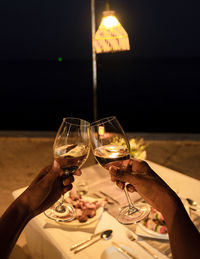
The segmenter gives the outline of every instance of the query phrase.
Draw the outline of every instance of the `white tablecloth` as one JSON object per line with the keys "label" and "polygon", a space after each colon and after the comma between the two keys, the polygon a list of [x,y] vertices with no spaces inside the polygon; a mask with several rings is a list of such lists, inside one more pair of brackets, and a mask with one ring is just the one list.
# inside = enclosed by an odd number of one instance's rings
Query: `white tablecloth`
{"label": "white tablecloth", "polygon": [[[112,246],[112,241],[115,241],[120,244],[132,249],[134,255],[139,259],[152,259],[152,257],[148,254],[139,246],[134,242],[130,241],[127,236],[128,229],[122,225],[114,218],[106,212],[104,212],[97,225],[95,233],[105,229],[113,229],[113,236],[109,241],[102,240],[98,242],[79,253],[75,254],[69,249],[73,244],[89,237],[91,233],[74,230],[67,230],[56,228],[46,228],[46,216],[42,214],[36,217],[29,222],[25,229],[25,233],[28,247],[32,258],[37,259],[55,259],[68,258],[73,259],[77,258],[86,259],[103,259],[102,255],[105,249]],[[194,179],[172,170],[148,161],[151,167],[182,197],[189,197],[194,199],[200,203],[200,181]],[[83,169],[83,174],[82,178],[88,179],[90,175],[95,173],[97,182],[108,177],[108,181],[110,176],[105,174],[105,169],[95,164],[94,166]],[[141,243],[149,248],[157,254],[159,259],[165,259],[166,257],[150,246],[144,241],[140,241]],[[15,199],[22,191],[22,188],[12,193]]]}

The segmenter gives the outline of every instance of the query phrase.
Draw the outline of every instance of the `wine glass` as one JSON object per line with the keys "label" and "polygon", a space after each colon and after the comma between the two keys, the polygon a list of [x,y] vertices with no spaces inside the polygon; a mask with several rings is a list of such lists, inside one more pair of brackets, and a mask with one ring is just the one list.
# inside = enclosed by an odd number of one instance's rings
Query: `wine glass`
{"label": "wine glass", "polygon": [[[115,116],[111,117],[105,118],[92,123],[90,129],[90,134],[93,153],[98,163],[106,169],[109,170],[109,163],[116,161],[130,159],[130,147],[128,139],[123,129]],[[128,206],[121,207],[118,217],[119,222],[126,225],[136,223],[140,221],[146,217],[149,213],[150,209],[148,205],[143,203],[138,203],[134,206],[131,200],[125,184],[125,188],[124,189],[126,197],[128,202]]]}
{"label": "wine glass", "polygon": [[[66,117],[68,118],[64,118],[58,131],[54,143],[53,148],[53,152],[54,158],[60,165],[60,166],[64,172],[64,176],[70,176],[85,163],[89,154],[90,146],[90,138],[89,133],[90,123],[84,120],[76,118],[70,117]],[[66,221],[70,221],[74,219],[76,215],[75,214],[75,210],[72,205],[64,201],[64,195],[62,195],[58,202],[53,205],[52,207],[45,211],[45,215],[54,220],[63,222]]]}

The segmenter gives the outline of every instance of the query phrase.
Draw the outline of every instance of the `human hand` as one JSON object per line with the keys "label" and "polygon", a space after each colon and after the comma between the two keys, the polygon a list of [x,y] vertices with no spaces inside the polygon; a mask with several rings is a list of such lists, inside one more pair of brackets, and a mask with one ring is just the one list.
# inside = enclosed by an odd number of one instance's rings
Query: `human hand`
{"label": "human hand", "polygon": [[[63,173],[58,162],[54,161],[53,165],[48,166],[42,169],[40,173],[36,177],[29,186],[22,194],[20,197],[19,197],[25,206],[28,206],[29,214],[31,218],[39,214],[47,209],[52,205],[59,199],[61,195],[68,191],[72,189],[72,184],[74,180],[74,176],[72,175],[63,179]],[[78,170],[73,174],[80,176],[82,171]]]}
{"label": "human hand", "polygon": [[163,199],[163,195],[175,195],[171,188],[155,173],[145,161],[131,159],[129,160],[120,161],[114,162],[109,164],[109,171],[111,176],[111,180],[116,183],[119,188],[123,189],[127,182],[127,190],[131,192],[137,191],[145,201],[149,203],[153,207],[160,211],[162,211],[164,204]]}

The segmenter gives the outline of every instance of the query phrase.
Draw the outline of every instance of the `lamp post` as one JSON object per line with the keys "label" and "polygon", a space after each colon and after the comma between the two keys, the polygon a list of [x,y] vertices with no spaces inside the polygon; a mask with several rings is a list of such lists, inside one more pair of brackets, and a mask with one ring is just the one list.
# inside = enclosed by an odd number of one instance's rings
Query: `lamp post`
{"label": "lamp post", "polygon": [[103,12],[103,18],[96,33],[95,16],[95,0],[91,0],[91,18],[92,40],[92,62],[93,84],[93,118],[95,122],[98,116],[97,105],[98,101],[97,96],[97,68],[96,53],[112,52],[121,51],[126,51],[130,50],[130,46],[127,32],[124,29],[120,23],[115,15],[114,11],[111,11],[109,5],[108,0],[107,0],[106,5],[106,11]]}
{"label": "lamp post", "polygon": [[96,28],[95,15],[95,0],[91,0],[91,17],[92,41],[92,64],[93,82],[93,118],[95,122],[97,119],[97,71],[96,54],[94,42]]}

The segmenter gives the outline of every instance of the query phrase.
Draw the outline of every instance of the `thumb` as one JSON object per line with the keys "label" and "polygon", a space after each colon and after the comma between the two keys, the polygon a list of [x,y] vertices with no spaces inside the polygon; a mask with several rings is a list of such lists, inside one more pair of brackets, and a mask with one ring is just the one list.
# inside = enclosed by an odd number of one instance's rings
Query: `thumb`
{"label": "thumb", "polygon": [[60,165],[55,159],[52,166],[52,171],[56,172],[60,172],[61,168],[60,169]]}
{"label": "thumb", "polygon": [[111,175],[116,176],[118,175],[116,174],[120,172],[120,168],[114,165],[113,165],[109,167],[109,173],[110,171]]}
{"label": "thumb", "polygon": [[63,170],[62,170],[58,161],[54,160],[54,162],[53,162],[51,170],[50,169],[51,175],[52,173],[55,177],[55,179],[58,175],[62,176],[63,174]]}
{"label": "thumb", "polygon": [[45,180],[47,184],[50,184],[54,182],[57,178],[63,174],[62,169],[61,171],[60,165],[55,159],[52,165],[52,166],[49,171],[46,175],[44,180]]}

